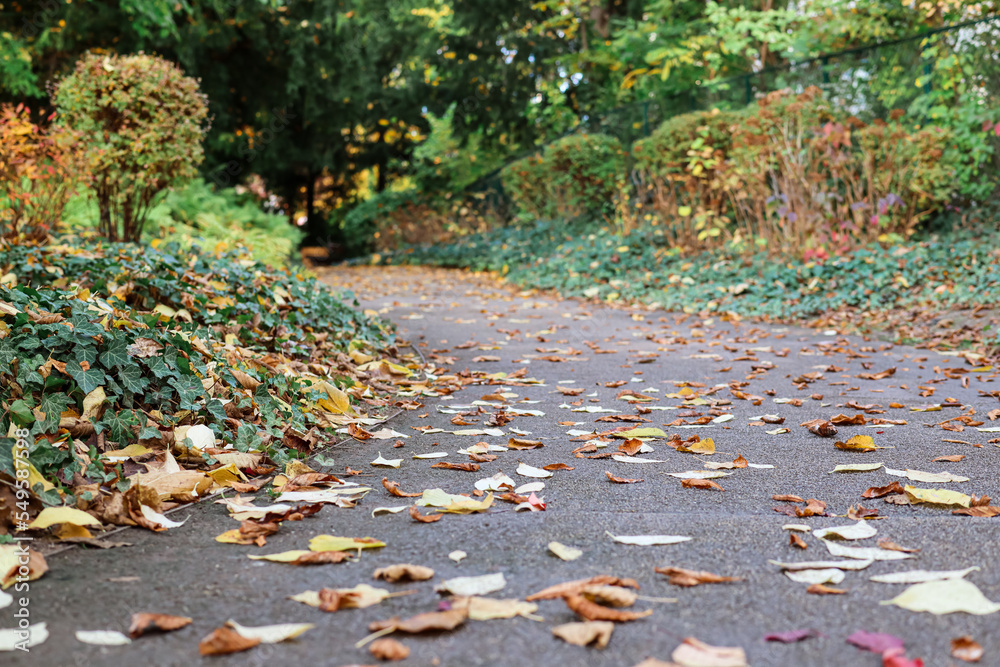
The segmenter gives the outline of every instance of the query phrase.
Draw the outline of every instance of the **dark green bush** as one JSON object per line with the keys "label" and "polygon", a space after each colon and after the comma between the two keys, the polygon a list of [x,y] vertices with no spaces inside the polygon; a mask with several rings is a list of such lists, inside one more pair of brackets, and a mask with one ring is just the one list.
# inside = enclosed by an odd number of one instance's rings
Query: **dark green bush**
{"label": "dark green bush", "polygon": [[207,104],[196,80],[186,76],[175,64],[157,57],[141,54],[124,56],[91,54],[83,56],[71,74],[58,83],[52,100],[59,112],[58,122],[80,133],[84,140],[80,146],[85,156],[90,188],[98,203],[101,233],[110,240],[139,241],[144,223],[159,194],[171,185],[193,177],[203,158],[202,140],[207,130]]}

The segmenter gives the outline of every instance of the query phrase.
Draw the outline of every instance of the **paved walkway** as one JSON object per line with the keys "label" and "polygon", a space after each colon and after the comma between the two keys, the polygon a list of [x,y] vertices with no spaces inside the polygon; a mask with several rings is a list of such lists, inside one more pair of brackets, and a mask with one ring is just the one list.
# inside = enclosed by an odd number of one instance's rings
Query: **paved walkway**
{"label": "paved walkway", "polygon": [[[455,577],[503,573],[507,585],[491,597],[521,599],[551,584],[603,574],[634,578],[642,588],[634,610],[653,610],[647,618],[617,625],[606,649],[575,647],[553,637],[551,627],[580,619],[560,600],[539,601],[538,621],[525,618],[469,622],[452,632],[397,637],[413,651],[404,665],[634,665],[651,656],[665,661],[686,636],[714,645],[743,647],[752,666],[880,666],[882,658],[844,642],[856,630],[890,633],[904,639],[909,657],[923,657],[928,665],[948,665],[951,638],[970,634],[986,649],[983,664],[1000,665],[1000,636],[995,615],[931,615],[878,604],[899,594],[906,586],[873,582],[869,577],[900,571],[981,568],[967,576],[990,600],[1000,600],[999,519],[954,516],[949,509],[861,498],[866,489],[894,482],[997,497],[1000,453],[986,429],[997,406],[995,372],[976,372],[965,359],[816,332],[646,311],[631,312],[527,293],[455,271],[384,268],[331,269],[327,282],[355,289],[364,306],[392,319],[434,366],[466,387],[445,398],[419,397],[422,407],[405,411],[389,425],[409,437],[399,449],[393,440],[354,442],[327,453],[334,463],[327,471],[361,470],[375,489],[353,509],[330,507],[300,522],[287,522],[262,548],[217,544],[213,537],[235,525],[220,504],[195,505],[185,526],[160,534],[128,530],[129,549],[67,552],[51,559],[51,572],[32,586],[33,621],[47,621],[53,638],[27,656],[3,657],[4,664],[186,665],[198,662],[198,640],[230,618],[247,625],[310,621],[318,626],[297,640],[207,660],[220,665],[340,665],[377,663],[367,650],[353,648],[374,621],[436,610],[443,599],[432,584]],[[817,537],[801,532],[806,551],[789,545],[788,523],[817,528],[855,524],[843,515],[860,504],[886,518],[865,521],[878,535],[849,544],[872,548],[882,538],[919,551],[909,560],[878,561],[830,586],[848,591],[841,595],[813,595],[768,561],[837,560]],[[372,517],[376,507],[409,505],[410,499],[393,497],[378,484],[384,475],[410,493],[432,488],[469,494],[477,482],[502,471],[520,485],[540,481],[544,512],[497,500],[486,513],[447,516],[434,523],[416,523],[406,511]],[[306,568],[252,561],[246,555],[305,548],[312,536],[323,533],[383,539],[385,548],[365,551],[357,562]],[[580,434],[631,425],[714,440],[714,455],[683,454],[662,438],[652,440],[647,464],[610,458],[622,441],[615,438],[581,451]],[[184,630],[112,648],[88,647],[73,640],[75,630],[125,629],[134,610],[189,615],[196,621]],[[352,587],[361,582],[414,592],[365,609],[325,613],[286,598],[306,590]],[[441,462],[470,463],[458,450],[482,442],[506,446],[510,437],[541,441],[542,447],[501,451],[474,472],[431,467]],[[838,464],[881,463],[894,470],[947,471],[970,478],[961,483],[920,483],[877,471],[830,474]],[[678,588],[653,568],[672,566],[743,578],[741,582]],[[434,582],[387,584],[371,581],[374,570],[398,562],[433,567]],[[741,455],[751,467],[719,470],[722,490],[686,488],[673,474],[734,461]],[[833,438],[814,436],[799,423],[840,414],[864,415],[867,425],[841,426]],[[805,506],[771,499],[778,493],[822,500],[831,516],[800,518],[773,509]],[[609,536],[674,535],[692,539],[660,547],[615,543]],[[792,645],[762,641],[765,634],[811,628],[824,634]],[[834,443],[854,435],[870,435],[881,449],[866,454],[836,449]],[[500,397],[519,415],[499,427],[485,424]],[[584,552],[574,561],[559,560],[547,548],[554,540]],[[522,463],[534,468],[566,464],[543,480],[516,473]],[[403,460],[400,469],[371,467],[378,453]],[[446,432],[500,427],[502,436],[472,436]],[[502,373],[521,377],[491,384],[486,374]],[[414,459],[413,455],[446,451],[441,459]],[[943,455],[965,455],[960,462],[932,462]],[[912,407],[946,404],[940,411],[916,412]],[[607,474],[643,482],[619,485]],[[623,415],[636,415],[643,422],[614,422]],[[877,419],[905,421],[905,425],[870,424]],[[448,556],[459,549],[467,554],[459,563]]]}

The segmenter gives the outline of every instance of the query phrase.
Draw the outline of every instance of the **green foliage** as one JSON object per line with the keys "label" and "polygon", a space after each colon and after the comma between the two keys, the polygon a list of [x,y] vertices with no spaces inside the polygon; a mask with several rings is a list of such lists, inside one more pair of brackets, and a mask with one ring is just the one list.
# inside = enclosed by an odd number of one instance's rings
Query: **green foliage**
{"label": "green foliage", "polygon": [[0,29],[0,97],[15,96],[42,96],[38,84],[38,78],[32,67],[32,57],[27,44],[13,34]]}
{"label": "green foliage", "polygon": [[[78,455],[70,440],[59,435],[60,415],[68,408],[83,416],[85,396],[101,388],[108,405],[85,421],[71,419],[61,427],[87,435],[88,425],[121,447],[137,440],[155,414],[157,426],[168,429],[182,423],[206,423],[222,438],[247,444],[247,428],[253,434],[252,448],[264,450],[278,463],[288,457],[281,444],[286,428],[309,430],[316,418],[307,410],[311,384],[322,379],[310,373],[291,372],[291,366],[322,363],[351,346],[387,341],[386,332],[311,279],[284,271],[275,271],[236,253],[190,255],[175,244],[156,249],[128,244],[85,245],[73,244],[35,248],[17,246],[4,256],[0,270],[15,274],[17,285],[0,287],[2,335],[0,339],[0,428],[6,433],[11,421],[30,426],[33,436],[55,435],[53,443],[30,457],[42,474],[66,482],[79,468],[70,464]],[[255,419],[242,421],[227,417],[223,402],[248,405],[252,393]]]}
{"label": "green foliage", "polygon": [[619,141],[614,137],[598,134],[573,134],[549,144],[542,154],[522,159],[507,166],[502,174],[504,188],[523,212],[542,218],[572,218],[584,216],[598,217],[609,212],[625,178],[625,154]]}
{"label": "green foliage", "polygon": [[153,56],[102,56],[93,52],[80,59],[73,73],[58,84],[53,100],[60,112],[59,123],[88,138],[84,146],[91,189],[99,205],[101,233],[110,240],[139,241],[147,217],[159,194],[168,187],[193,177],[203,157],[202,140],[206,131],[207,106],[195,80],[188,77],[173,63]]}
{"label": "green foliage", "polygon": [[[264,211],[250,195],[238,192],[238,188],[215,188],[201,179],[195,179],[180,187],[171,189],[150,212],[144,231],[144,241],[159,240],[166,243],[176,243],[184,250],[199,248],[209,252],[243,249],[259,262],[277,267],[285,266],[302,239],[302,232],[289,223],[287,216]],[[81,230],[97,226],[99,213],[95,203],[90,197],[78,196],[69,202],[64,220],[68,228]]]}

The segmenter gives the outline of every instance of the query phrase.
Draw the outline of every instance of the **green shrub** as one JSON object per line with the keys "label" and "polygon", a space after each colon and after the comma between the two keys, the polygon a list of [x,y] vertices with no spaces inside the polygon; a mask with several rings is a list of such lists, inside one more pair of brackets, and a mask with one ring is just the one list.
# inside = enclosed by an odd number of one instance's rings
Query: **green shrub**
{"label": "green shrub", "polygon": [[159,194],[172,185],[193,177],[203,158],[202,140],[207,130],[207,105],[196,80],[185,76],[176,65],[157,57],[144,55],[110,56],[92,53],[80,58],[73,73],[59,82],[52,100],[59,111],[59,123],[80,133],[86,140],[82,147],[86,160],[90,187],[99,205],[99,231],[110,240],[140,241],[143,226]]}
{"label": "green shrub", "polygon": [[501,173],[501,178],[504,190],[508,195],[518,210],[531,216],[544,219],[552,217],[551,203],[544,180],[548,177],[548,168],[541,154],[538,154],[519,159],[505,166]]}

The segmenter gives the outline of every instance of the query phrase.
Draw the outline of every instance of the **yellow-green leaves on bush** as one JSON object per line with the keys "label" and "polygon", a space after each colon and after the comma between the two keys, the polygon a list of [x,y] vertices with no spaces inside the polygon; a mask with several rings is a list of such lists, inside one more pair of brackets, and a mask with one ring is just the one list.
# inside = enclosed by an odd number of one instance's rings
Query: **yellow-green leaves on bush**
{"label": "yellow-green leaves on bush", "polygon": [[59,111],[59,124],[79,132],[84,138],[81,150],[86,160],[89,184],[100,208],[100,231],[110,240],[138,241],[146,218],[158,194],[171,185],[192,177],[203,158],[202,139],[207,130],[207,104],[196,80],[186,76],[175,64],[157,57],[142,54],[123,56],[91,54],[79,59],[74,72],[59,82],[52,100]]}

